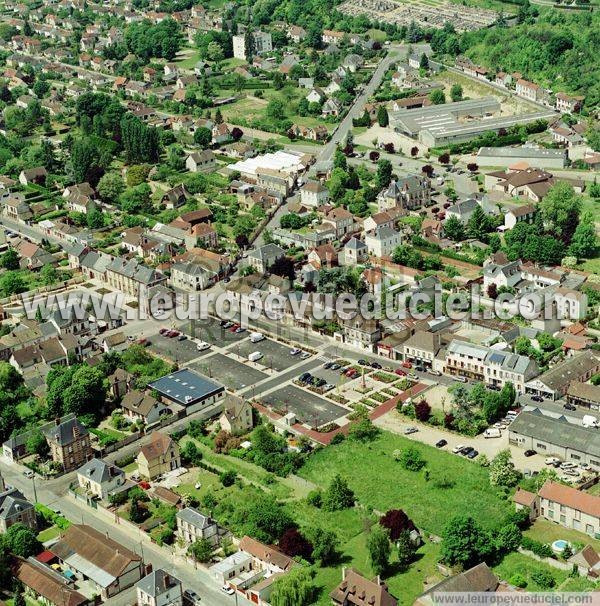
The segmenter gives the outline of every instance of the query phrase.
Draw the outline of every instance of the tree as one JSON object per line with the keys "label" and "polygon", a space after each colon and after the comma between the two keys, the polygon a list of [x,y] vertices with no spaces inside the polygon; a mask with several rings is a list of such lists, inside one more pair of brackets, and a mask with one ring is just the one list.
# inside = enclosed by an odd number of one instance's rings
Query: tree
{"label": "tree", "polygon": [[490,484],[493,486],[502,486],[510,488],[516,486],[521,476],[520,472],[516,471],[514,464],[511,459],[511,454],[509,449],[506,449],[499,452],[492,460],[489,469]]}
{"label": "tree", "polygon": [[509,553],[517,550],[521,543],[522,537],[522,533],[519,527],[515,524],[511,523],[500,528],[496,535],[496,548],[501,553]]}
{"label": "tree", "polygon": [[269,102],[266,109],[266,115],[271,118],[278,121],[284,120],[286,116],[285,110],[285,106],[282,100],[277,98],[272,98]]}
{"label": "tree", "polygon": [[388,113],[386,108],[383,104],[378,107],[377,114],[377,119],[379,126],[383,127],[387,127],[389,124],[389,118]]}
{"label": "tree", "polygon": [[396,458],[397,460],[404,469],[412,471],[418,471],[424,467],[426,463],[419,449],[413,446],[410,446],[399,451]]}
{"label": "tree", "polygon": [[450,239],[456,242],[460,242],[466,238],[466,230],[464,225],[455,215],[451,215],[444,224],[444,231],[446,236]]}
{"label": "tree", "polygon": [[420,56],[419,68],[423,70],[429,70],[429,60],[426,54],[422,52],[421,58]]}
{"label": "tree", "polygon": [[57,282],[59,278],[59,274],[57,270],[53,265],[48,264],[44,265],[40,271],[40,277],[42,284],[47,285],[45,286],[51,285]]}
{"label": "tree", "polygon": [[574,232],[569,249],[570,254],[578,258],[591,258],[595,256],[597,248],[597,240],[595,224],[591,213],[584,213]]}
{"label": "tree", "polygon": [[270,599],[271,606],[307,606],[313,603],[316,592],[316,587],[313,581],[313,571],[307,568],[298,566],[293,568],[286,574],[278,578],[274,583]]}
{"label": "tree", "polygon": [[466,570],[480,563],[490,556],[492,552],[491,539],[488,533],[471,517],[467,515],[459,515],[452,518],[447,524],[443,532],[441,548],[441,560],[451,566],[459,565]]}
{"label": "tree", "polygon": [[196,541],[190,545],[188,549],[188,553],[197,561],[202,563],[206,563],[210,561],[214,552],[214,548],[210,540],[203,538]]}
{"label": "tree", "polygon": [[30,454],[34,454],[38,456],[43,459],[47,457],[49,453],[49,446],[47,441],[43,433],[39,430],[34,430],[30,436],[27,440],[26,445],[26,451]]}
{"label": "tree", "polygon": [[205,148],[211,144],[212,140],[212,132],[209,128],[205,127],[198,127],[194,133],[194,142],[198,145]]}
{"label": "tree", "polygon": [[8,296],[26,291],[27,289],[23,277],[16,271],[6,271],[0,278],[0,291],[4,296]]}
{"label": "tree", "polygon": [[293,282],[295,275],[294,262],[291,258],[286,256],[282,256],[275,260],[273,264],[269,268],[269,272],[276,275],[286,278]]}
{"label": "tree", "polygon": [[109,203],[113,203],[116,202],[125,189],[125,184],[121,176],[115,172],[111,172],[103,175],[100,179],[97,186],[97,190],[102,200]]}
{"label": "tree", "polygon": [[416,528],[414,524],[403,510],[397,509],[388,510],[380,519],[379,523],[388,530],[390,539],[393,541],[397,540],[403,532],[413,530]]}
{"label": "tree", "polygon": [[337,473],[332,479],[328,487],[323,494],[322,505],[322,509],[329,512],[332,512],[348,508],[353,507],[355,499],[354,493],[349,487],[345,479],[344,479]]}
{"label": "tree", "polygon": [[453,102],[458,102],[462,100],[463,98],[463,89],[461,85],[457,83],[456,83],[452,85],[450,92],[450,96]]}
{"label": "tree", "polygon": [[95,174],[98,167],[99,155],[97,146],[88,138],[83,138],[75,141],[71,148],[71,162],[73,177],[76,183],[89,182],[97,183],[99,175]]}
{"label": "tree", "polygon": [[429,98],[432,104],[436,105],[443,104],[446,102],[445,94],[444,94],[443,90],[439,89],[435,89],[430,93]]}
{"label": "tree", "polygon": [[479,240],[485,241],[487,234],[490,230],[490,220],[478,203],[467,223],[467,231],[470,237]]}
{"label": "tree", "polygon": [[236,472],[233,470],[228,470],[221,472],[220,476],[219,476],[221,483],[224,487],[230,487],[235,483],[237,476]]}
{"label": "tree", "polygon": [[416,157],[418,154],[419,150],[417,146],[412,146],[410,152],[411,157]]}
{"label": "tree", "polygon": [[426,422],[429,418],[431,414],[431,406],[424,400],[420,400],[414,407],[416,419],[422,422]]}
{"label": "tree", "polygon": [[377,169],[376,174],[375,181],[377,188],[381,189],[388,186],[390,184],[392,176],[392,165],[390,161],[386,159],[380,159],[377,163]]}
{"label": "tree", "polygon": [[408,530],[403,530],[400,534],[397,540],[395,541],[398,554],[398,561],[401,567],[405,568],[413,561],[416,551],[416,546],[411,538]]}
{"label": "tree", "polygon": [[20,268],[19,255],[16,250],[11,248],[5,252],[0,255],[0,266],[5,269],[10,270],[17,270]]}
{"label": "tree", "polygon": [[4,544],[7,546],[10,552],[20,557],[25,558],[39,554],[42,550],[43,546],[37,538],[36,533],[22,523],[18,522],[9,527],[3,537]]}
{"label": "tree", "polygon": [[376,574],[380,575],[384,573],[388,567],[391,551],[391,547],[388,533],[386,529],[379,525],[373,525],[367,539],[367,548],[369,555],[369,559],[371,567]]}
{"label": "tree", "polygon": [[542,200],[539,205],[539,209],[545,228],[557,238],[561,239],[566,244],[570,243],[577,226],[581,209],[581,197],[575,194],[573,187],[565,181],[559,181],[549,189],[548,193]]}
{"label": "tree", "polygon": [[348,436],[354,440],[366,442],[374,440],[379,435],[379,430],[368,417],[364,417],[350,427]]}
{"label": "tree", "polygon": [[312,546],[312,559],[321,567],[329,566],[337,560],[338,554],[339,539],[334,531],[318,527],[308,528],[306,535]]}
{"label": "tree", "polygon": [[287,529],[294,526],[293,521],[287,512],[271,495],[260,495],[242,505],[233,515],[234,520],[242,530],[244,534],[251,536],[264,543],[272,543],[277,541]]}
{"label": "tree", "polygon": [[303,536],[297,528],[288,528],[280,538],[278,546],[285,554],[291,557],[295,557],[299,556],[306,560],[310,560],[312,555],[313,547],[311,543]]}
{"label": "tree", "polygon": [[158,162],[160,156],[161,144],[158,130],[154,127],[146,125],[138,118],[131,113],[127,113],[121,118],[120,125],[123,145],[127,162],[130,163],[153,163]]}
{"label": "tree", "polygon": [[207,51],[207,58],[212,61],[219,62],[223,60],[225,56],[224,51],[221,45],[218,42],[214,41],[208,44]]}

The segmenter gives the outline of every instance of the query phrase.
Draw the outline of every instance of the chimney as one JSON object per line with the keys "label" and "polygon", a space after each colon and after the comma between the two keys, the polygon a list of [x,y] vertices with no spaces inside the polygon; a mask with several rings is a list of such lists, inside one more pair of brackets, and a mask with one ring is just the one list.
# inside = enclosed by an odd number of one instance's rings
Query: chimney
{"label": "chimney", "polygon": [[56,417],[55,420],[55,426],[59,426],[61,421],[59,417]]}

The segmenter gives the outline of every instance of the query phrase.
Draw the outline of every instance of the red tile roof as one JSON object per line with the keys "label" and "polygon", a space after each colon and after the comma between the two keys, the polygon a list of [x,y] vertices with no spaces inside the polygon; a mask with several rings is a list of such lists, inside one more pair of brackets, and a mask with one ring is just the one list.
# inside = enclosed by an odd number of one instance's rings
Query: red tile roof
{"label": "red tile roof", "polygon": [[543,498],[585,513],[594,517],[600,518],[600,497],[589,494],[570,487],[547,480],[539,492],[539,496]]}

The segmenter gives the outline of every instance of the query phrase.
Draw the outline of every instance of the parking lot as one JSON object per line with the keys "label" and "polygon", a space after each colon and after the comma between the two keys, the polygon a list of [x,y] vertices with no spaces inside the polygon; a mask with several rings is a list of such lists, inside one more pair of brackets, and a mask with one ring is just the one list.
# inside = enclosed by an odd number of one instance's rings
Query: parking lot
{"label": "parking lot", "polygon": [[298,422],[312,426],[316,425],[319,426],[335,421],[335,420],[348,414],[347,410],[312,393],[301,389],[293,385],[288,385],[266,395],[261,398],[262,402],[280,412],[294,412],[297,418]]}
{"label": "parking lot", "polygon": [[230,351],[234,352],[244,358],[253,352],[258,351],[262,353],[264,357],[258,362],[277,371],[281,371],[285,370],[301,361],[300,355],[293,356],[289,353],[293,346],[291,346],[279,343],[270,339],[265,339],[256,343],[250,342],[249,333],[245,333],[246,338],[236,346],[231,348]]}
{"label": "parking lot", "polygon": [[[248,331],[239,334],[231,333],[228,329],[224,329],[219,325],[219,321],[211,318],[204,320],[200,320],[194,321],[195,338],[200,341],[205,341],[211,344],[225,347],[233,343],[239,342],[248,337]],[[186,322],[185,333],[190,334],[190,324]]]}
{"label": "parking lot", "polygon": [[197,343],[188,338],[180,342],[177,338],[169,338],[157,333],[148,336],[150,343],[148,347],[149,351],[162,357],[180,363],[186,363],[201,356],[209,354],[210,350],[202,352],[197,351]]}
{"label": "parking lot", "polygon": [[266,378],[267,374],[251,366],[237,361],[222,354],[218,353],[190,365],[190,368],[208,376],[211,376],[230,389],[239,390],[254,384]]}

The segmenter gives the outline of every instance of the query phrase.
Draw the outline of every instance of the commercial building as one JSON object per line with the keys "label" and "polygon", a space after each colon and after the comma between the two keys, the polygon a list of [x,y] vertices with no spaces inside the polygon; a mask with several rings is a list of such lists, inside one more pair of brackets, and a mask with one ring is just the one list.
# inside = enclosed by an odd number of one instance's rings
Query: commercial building
{"label": "commercial building", "polygon": [[550,110],[518,115],[492,117],[500,112],[501,106],[499,101],[494,97],[483,98],[412,109],[404,109],[394,112],[390,116],[390,124],[395,131],[417,139],[427,146],[432,147],[467,141],[487,132],[496,132],[520,124],[526,124],[541,119],[547,119],[555,115],[554,111]]}
{"label": "commercial building", "polygon": [[575,423],[571,423],[562,416],[556,419],[538,410],[525,410],[509,425],[509,443],[524,449],[533,449],[546,456],[555,456],[567,461],[590,464],[600,470],[600,434],[596,428],[586,428]]}
{"label": "commercial building", "polygon": [[568,158],[566,149],[549,149],[530,146],[521,146],[519,147],[482,147],[478,150],[476,161],[479,166],[488,167],[509,167],[515,163],[524,162],[540,168],[563,168],[567,166],[567,160]]}

